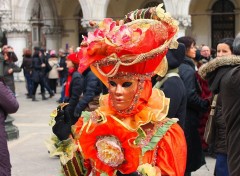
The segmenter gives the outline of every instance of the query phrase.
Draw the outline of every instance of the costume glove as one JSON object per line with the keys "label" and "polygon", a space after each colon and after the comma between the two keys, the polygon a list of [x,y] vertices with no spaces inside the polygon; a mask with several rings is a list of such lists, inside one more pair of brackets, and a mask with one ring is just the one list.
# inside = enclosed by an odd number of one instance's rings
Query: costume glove
{"label": "costume glove", "polygon": [[71,133],[71,128],[70,117],[69,113],[67,109],[63,109],[65,110],[60,110],[58,113],[58,114],[55,118],[56,123],[55,124],[52,128],[53,133],[60,139],[58,140],[66,140],[69,136]]}

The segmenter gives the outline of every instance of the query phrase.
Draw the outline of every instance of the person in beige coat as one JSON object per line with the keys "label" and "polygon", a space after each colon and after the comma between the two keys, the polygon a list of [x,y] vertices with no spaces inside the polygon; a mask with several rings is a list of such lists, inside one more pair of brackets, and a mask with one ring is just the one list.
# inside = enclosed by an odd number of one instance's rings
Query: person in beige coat
{"label": "person in beige coat", "polygon": [[48,74],[49,84],[50,87],[53,92],[56,93],[57,83],[58,77],[59,79],[59,74],[57,69],[59,64],[58,63],[58,57],[57,59],[55,50],[52,50],[50,53],[50,58],[48,59],[48,63],[51,68],[51,69]]}

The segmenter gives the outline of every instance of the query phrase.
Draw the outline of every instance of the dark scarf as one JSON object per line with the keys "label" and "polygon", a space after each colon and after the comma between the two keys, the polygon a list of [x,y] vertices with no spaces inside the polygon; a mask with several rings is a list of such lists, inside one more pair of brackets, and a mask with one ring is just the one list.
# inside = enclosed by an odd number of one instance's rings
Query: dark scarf
{"label": "dark scarf", "polygon": [[75,68],[71,68],[69,69],[68,70],[68,74],[65,87],[65,97],[68,97],[69,99],[70,93],[70,89],[69,91],[70,87],[70,84],[72,80],[72,77],[73,73],[77,70]]}

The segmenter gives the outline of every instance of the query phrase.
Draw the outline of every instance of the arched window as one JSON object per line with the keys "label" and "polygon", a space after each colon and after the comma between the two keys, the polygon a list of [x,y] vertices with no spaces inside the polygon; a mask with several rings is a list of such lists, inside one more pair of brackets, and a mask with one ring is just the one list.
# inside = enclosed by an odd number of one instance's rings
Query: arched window
{"label": "arched window", "polygon": [[233,3],[228,0],[218,0],[213,4],[212,9],[212,47],[215,48],[216,48],[217,44],[218,41],[224,38],[229,37],[235,37],[235,16],[234,11],[235,7],[234,7]]}

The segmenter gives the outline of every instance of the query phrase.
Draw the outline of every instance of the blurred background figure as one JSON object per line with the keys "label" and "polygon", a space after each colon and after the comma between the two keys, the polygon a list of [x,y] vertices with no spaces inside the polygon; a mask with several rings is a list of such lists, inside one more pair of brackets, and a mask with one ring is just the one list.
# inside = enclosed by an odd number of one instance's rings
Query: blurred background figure
{"label": "blurred background figure", "polygon": [[208,61],[212,60],[211,50],[209,46],[205,45],[203,45],[200,49],[201,58],[201,62],[203,63],[210,62]]}
{"label": "blurred background figure", "polygon": [[57,69],[59,72],[59,80],[61,88],[61,93],[60,98],[56,101],[59,103],[63,102],[64,98],[65,91],[65,87],[64,83],[66,82],[67,74],[68,74],[68,70],[66,64],[66,54],[64,50],[63,49],[59,49],[59,67]]}
{"label": "blurred background figure", "polygon": [[202,113],[208,111],[209,105],[209,100],[202,99],[200,95],[201,95],[201,89],[197,80],[196,72],[197,70],[197,61],[195,60],[196,54],[196,43],[193,38],[188,36],[184,36],[177,39],[178,42],[184,44],[186,48],[186,52],[185,57],[183,63],[179,67],[179,74],[184,84],[186,89],[187,99],[187,104],[185,124],[185,130],[184,130],[187,143],[187,163],[186,167],[185,176],[190,176],[192,172],[197,170],[206,163],[204,155],[202,148],[200,135],[198,131],[199,123],[200,125],[200,120]]}
{"label": "blurred background figure", "polygon": [[68,48],[67,53],[70,54],[74,53],[75,50],[73,46],[72,46]]}
{"label": "blurred background figure", "polygon": [[16,57],[12,57],[14,56],[13,52],[14,54],[13,50],[7,47],[8,48],[3,49],[4,66],[3,68],[4,70],[4,76],[5,84],[11,89],[14,94],[15,94],[15,88],[14,77],[14,73],[21,72],[21,68],[17,66],[14,62],[17,61]]}
{"label": "blurred background figure", "polygon": [[[210,47],[206,45],[201,45],[203,46],[199,49],[201,50],[197,50],[195,59],[193,60],[196,60],[196,67],[197,65],[196,71],[196,75],[199,86],[201,90],[200,96],[202,99],[206,99],[211,100],[212,98],[212,93],[209,88],[208,82],[206,80],[202,79],[198,72],[199,67],[204,64],[209,62],[209,61],[213,59],[211,55],[211,51]],[[204,138],[204,133],[206,125],[210,111],[210,107],[209,107],[207,112],[202,113],[202,114],[200,117],[200,123],[198,129],[199,133],[201,138],[202,148],[206,156],[207,155],[214,156],[211,149],[205,141]]]}
{"label": "blurred background figure", "polygon": [[31,78],[32,72],[32,53],[30,49],[26,48],[23,51],[23,61],[21,65],[21,67],[23,70],[24,75],[26,84],[27,94],[27,98],[32,98],[33,84],[33,82]]}
{"label": "blurred background figure", "polygon": [[32,63],[33,68],[32,73],[33,87],[32,97],[32,101],[37,101],[36,97],[36,93],[38,86],[39,84],[41,89],[42,100],[47,100],[46,96],[45,98],[45,94],[44,77],[46,64],[43,61],[41,57],[40,48],[38,47],[34,47],[33,60],[33,65]]}
{"label": "blurred background figure", "polygon": [[57,91],[57,83],[59,76],[58,69],[59,65],[57,55],[56,57],[56,52],[55,50],[51,50],[50,54],[50,58],[48,59],[48,63],[50,67],[50,70],[48,74],[49,84],[51,90],[56,94],[57,93],[56,89]]}
{"label": "blurred background figure", "polygon": [[46,66],[43,69],[44,77],[43,75],[44,88],[48,91],[49,95],[49,98],[52,98],[54,96],[54,92],[53,91],[50,87],[49,84],[49,80],[48,76],[51,69],[51,65],[50,67],[48,60],[50,56],[51,55],[46,54],[45,49],[41,48],[40,51],[40,57],[42,61]]}
{"label": "blurred background figure", "polygon": [[13,47],[12,47],[8,45],[4,45],[2,48],[2,52],[3,56],[5,53],[9,53],[8,56],[9,54],[9,59],[14,62],[17,62],[18,60],[18,59],[14,51]]}
{"label": "blurred background figure", "polygon": [[59,49],[58,58],[59,56],[59,67],[57,69],[59,73],[59,77],[60,85],[61,87],[66,80],[67,74],[66,59],[66,55],[64,50],[63,49]]}

